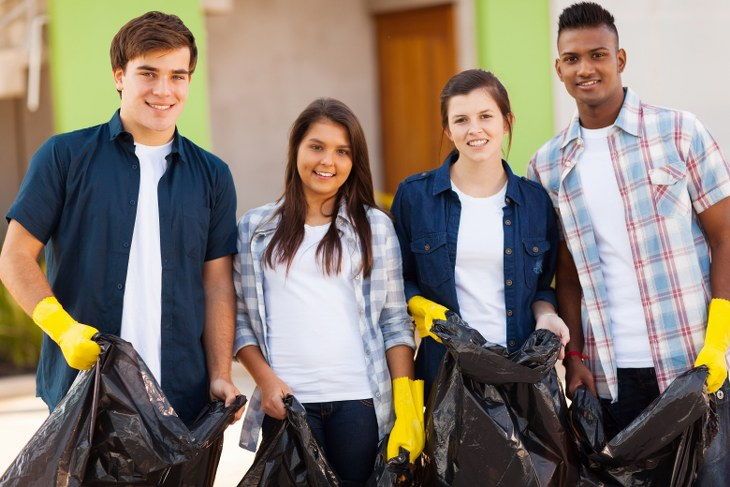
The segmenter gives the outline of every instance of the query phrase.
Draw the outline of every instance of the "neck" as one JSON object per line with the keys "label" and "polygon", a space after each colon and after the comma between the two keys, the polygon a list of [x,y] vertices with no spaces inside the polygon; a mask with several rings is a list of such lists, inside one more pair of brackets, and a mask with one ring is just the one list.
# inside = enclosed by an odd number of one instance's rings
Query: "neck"
{"label": "neck", "polygon": [[453,164],[450,170],[450,175],[452,180],[459,190],[472,197],[489,197],[499,192],[507,181],[507,175],[500,159],[496,159],[488,162],[476,162],[460,155],[458,160]]}
{"label": "neck", "polygon": [[607,100],[598,105],[593,106],[579,102],[577,104],[581,124],[584,128],[591,129],[603,128],[612,125],[617,118],[623,105],[624,97],[623,88],[615,93]]}
{"label": "neck", "polygon": [[158,146],[166,144],[172,140],[175,130],[175,126],[163,131],[157,131],[146,128],[125,117],[123,111],[121,111],[120,116],[124,130],[130,133],[136,143],[149,146]]}
{"label": "neck", "polygon": [[326,224],[327,222],[331,221],[332,215],[335,210],[334,206],[335,200],[335,196],[329,197],[306,197],[307,209],[305,223],[313,226]]}

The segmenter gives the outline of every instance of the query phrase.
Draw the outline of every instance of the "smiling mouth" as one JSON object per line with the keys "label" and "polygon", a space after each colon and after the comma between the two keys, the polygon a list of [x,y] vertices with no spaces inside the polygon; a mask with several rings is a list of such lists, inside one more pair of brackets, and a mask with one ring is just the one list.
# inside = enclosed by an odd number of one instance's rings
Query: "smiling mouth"
{"label": "smiling mouth", "polygon": [[334,176],[335,174],[330,172],[314,171],[315,174],[321,177],[326,178],[330,178]]}
{"label": "smiling mouth", "polygon": [[145,102],[148,106],[156,110],[161,111],[165,111],[170,109],[173,105],[171,104],[154,104],[147,102]]}
{"label": "smiling mouth", "polygon": [[471,147],[483,147],[488,144],[489,140],[487,139],[476,139],[468,141],[467,140],[467,145]]}
{"label": "smiling mouth", "polygon": [[601,81],[599,80],[590,80],[588,81],[578,82],[577,84],[579,87],[586,88],[592,87],[596,85]]}

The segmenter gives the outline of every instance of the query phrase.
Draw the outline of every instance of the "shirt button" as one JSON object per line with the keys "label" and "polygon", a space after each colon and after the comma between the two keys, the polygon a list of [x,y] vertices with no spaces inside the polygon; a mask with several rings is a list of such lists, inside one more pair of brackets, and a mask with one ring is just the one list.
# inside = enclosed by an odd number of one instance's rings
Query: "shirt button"
{"label": "shirt button", "polygon": [[129,242],[125,242],[127,241],[123,242],[123,247],[125,248],[129,248],[130,245]]}
{"label": "shirt button", "polygon": [[124,286],[123,285],[122,283],[117,283],[116,287],[117,287],[118,290],[122,290]]}
{"label": "shirt button", "polygon": [[532,252],[535,253],[539,252],[539,248],[537,246],[533,246],[532,248]]}
{"label": "shirt button", "polygon": [[507,316],[510,317],[513,315],[513,311],[511,310],[507,310],[506,313]]}
{"label": "shirt button", "polygon": [[424,249],[426,252],[430,251],[430,247],[431,248],[429,244],[425,244]]}
{"label": "shirt button", "polygon": [[133,199],[132,198],[129,202],[130,206],[134,206],[136,203],[137,202]]}
{"label": "shirt button", "polygon": [[379,399],[381,396],[379,392],[376,392],[375,395],[375,397]]}
{"label": "shirt button", "polygon": [[512,222],[510,222],[512,221],[508,219],[507,220],[506,219],[504,223],[506,226],[510,226]]}
{"label": "shirt button", "polygon": [[132,169],[137,169],[138,166],[135,164],[133,164],[132,167]]}
{"label": "shirt button", "polygon": [[511,248],[507,248],[506,247],[505,252],[507,255],[511,255],[512,254],[512,250]]}
{"label": "shirt button", "polygon": [[507,279],[506,282],[507,287],[512,286],[513,282],[511,279]]}
{"label": "shirt button", "polygon": [[508,346],[510,347],[514,347],[516,344],[515,340],[509,340],[508,342]]}

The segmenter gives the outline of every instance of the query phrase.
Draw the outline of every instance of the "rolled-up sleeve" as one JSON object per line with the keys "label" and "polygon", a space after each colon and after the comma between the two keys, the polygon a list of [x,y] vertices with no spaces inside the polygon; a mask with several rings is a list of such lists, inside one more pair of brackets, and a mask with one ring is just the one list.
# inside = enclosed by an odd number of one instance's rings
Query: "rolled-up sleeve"
{"label": "rolled-up sleeve", "polygon": [[234,284],[237,297],[236,328],[233,352],[235,356],[242,347],[259,344],[252,325],[247,302],[252,292],[255,297],[256,289],[250,244],[249,219],[244,215],[238,226],[238,236],[237,240],[238,252],[234,259]]}
{"label": "rolled-up sleeve", "polygon": [[398,345],[405,345],[415,349],[414,335],[412,323],[407,311],[404,290],[400,246],[392,222],[386,218],[385,224],[385,240],[386,290],[386,300],[380,316],[379,324],[383,335],[385,348],[386,350]]}
{"label": "rolled-up sleeve", "polygon": [[555,290],[552,286],[553,279],[556,271],[558,244],[558,228],[556,214],[549,197],[545,193],[544,202],[547,221],[547,239],[550,245],[550,248],[543,262],[543,268],[538,280],[537,290],[533,301],[545,301],[550,303],[557,308],[557,302]]}
{"label": "rolled-up sleeve", "polygon": [[408,221],[407,209],[403,200],[405,191],[403,183],[401,184],[396,192],[391,208],[391,213],[394,219],[394,226],[398,241],[401,259],[402,277],[406,302],[416,295],[421,294],[417,281],[415,260],[410,248],[410,235],[404,222]]}

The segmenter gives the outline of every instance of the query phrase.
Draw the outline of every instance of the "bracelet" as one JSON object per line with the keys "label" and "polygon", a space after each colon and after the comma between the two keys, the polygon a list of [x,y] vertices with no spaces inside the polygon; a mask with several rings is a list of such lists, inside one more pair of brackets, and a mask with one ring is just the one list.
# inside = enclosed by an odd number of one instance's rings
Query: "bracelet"
{"label": "bracelet", "polygon": [[584,361],[588,359],[588,356],[584,354],[581,352],[574,350],[570,351],[567,351],[565,354],[563,361],[564,361],[571,357],[575,356],[579,357],[581,361]]}

